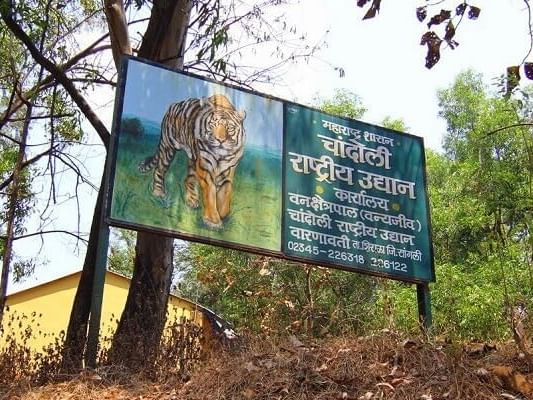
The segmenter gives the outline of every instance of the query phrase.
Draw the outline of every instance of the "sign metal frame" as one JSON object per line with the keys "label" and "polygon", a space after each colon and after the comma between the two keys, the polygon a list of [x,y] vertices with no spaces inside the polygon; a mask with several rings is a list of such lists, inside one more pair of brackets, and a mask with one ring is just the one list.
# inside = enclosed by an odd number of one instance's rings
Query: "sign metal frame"
{"label": "sign metal frame", "polygon": [[[290,261],[301,262],[313,265],[323,266],[406,282],[416,283],[435,282],[431,221],[429,213],[429,202],[428,198],[426,164],[423,142],[423,138],[412,134],[395,131],[387,128],[377,127],[381,129],[396,135],[401,135],[420,142],[423,177],[424,184],[423,191],[425,198],[425,204],[427,212],[429,251],[430,269],[429,273],[430,279],[419,279],[413,277],[404,278],[399,276],[354,266],[345,266],[326,261],[317,261],[312,259],[296,257],[282,253],[282,249],[275,251],[247,245],[235,243],[178,231],[162,229],[116,219],[111,216],[110,202],[106,203],[105,220],[109,225],[132,230],[143,231],[170,236],[185,240],[268,256],[286,259]],[[117,88],[118,93],[116,111],[120,111],[124,100],[124,88],[126,80],[126,65],[129,59],[171,71],[175,73],[234,89],[250,94],[281,102],[287,105],[294,105],[309,110],[321,113],[335,118],[339,117],[308,106],[303,106],[299,104],[237,86],[219,82],[183,71],[176,71],[152,62],[134,57],[125,57],[123,69],[123,76]],[[114,161],[117,155],[118,141],[118,131],[122,128],[115,112],[114,127],[109,155],[113,158],[110,163],[108,192],[110,198],[113,192],[115,171],[116,166]],[[284,150],[282,156],[282,183],[285,188],[286,170],[286,155]],[[281,233],[281,244],[285,242],[285,234],[282,228]],[[281,213],[283,219],[281,226],[285,226],[285,212]],[[356,121],[365,125],[375,127],[377,125]],[[282,211],[286,207],[284,197],[282,203]]]}

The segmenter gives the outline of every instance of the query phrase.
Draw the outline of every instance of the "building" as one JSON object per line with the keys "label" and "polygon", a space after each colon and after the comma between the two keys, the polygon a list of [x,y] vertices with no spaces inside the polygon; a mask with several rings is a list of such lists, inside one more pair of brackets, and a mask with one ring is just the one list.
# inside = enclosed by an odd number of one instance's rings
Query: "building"
{"label": "building", "polygon": [[[17,342],[31,349],[39,351],[51,344],[66,331],[74,298],[81,275],[81,270],[51,281],[9,294],[6,302],[7,308],[4,315],[3,330],[0,340],[0,347],[6,344],[6,340],[10,337],[15,337]],[[203,329],[204,335],[208,340],[228,332],[229,325],[209,310],[189,300],[171,294],[169,301],[168,318],[169,322],[186,320],[193,321]],[[100,332],[102,337],[111,337],[116,327],[126,301],[131,279],[107,270],[105,279]]]}

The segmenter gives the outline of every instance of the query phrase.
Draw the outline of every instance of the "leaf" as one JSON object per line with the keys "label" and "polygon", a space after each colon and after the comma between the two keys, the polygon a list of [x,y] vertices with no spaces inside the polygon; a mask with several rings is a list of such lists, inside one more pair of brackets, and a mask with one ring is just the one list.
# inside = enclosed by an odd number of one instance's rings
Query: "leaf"
{"label": "leaf", "polygon": [[480,8],[474,6],[470,6],[468,13],[468,18],[474,20],[478,18],[480,14]]}
{"label": "leaf", "polygon": [[466,9],[467,5],[464,1],[463,3],[459,4],[456,8],[456,15],[463,15]]}
{"label": "leaf", "polygon": [[378,12],[379,14],[381,0],[373,0],[372,4],[363,18],[363,20],[369,19],[375,17]]}
{"label": "leaf", "polygon": [[427,17],[427,10],[426,6],[421,6],[423,7],[418,7],[416,10],[416,15],[418,20],[421,22]]}
{"label": "leaf", "polygon": [[524,69],[525,75],[527,79],[533,80],[533,63],[526,62],[524,65]]}
{"label": "leaf", "polygon": [[455,32],[455,27],[451,20],[449,20],[447,25],[445,29],[445,35],[444,39],[448,44],[452,50],[456,48],[457,47],[459,43],[452,39],[455,35],[456,31]]}
{"label": "leaf", "polygon": [[428,31],[422,36],[420,45],[427,45],[428,49],[426,57],[426,65],[425,63],[426,68],[431,69],[440,59],[440,46],[442,41],[434,31]]}
{"label": "leaf", "polygon": [[507,78],[506,95],[509,96],[513,90],[517,87],[520,81],[519,66],[511,66],[507,68]]}
{"label": "leaf", "polygon": [[433,16],[428,23],[428,28],[429,28],[433,25],[437,25],[451,18],[451,11],[442,9],[440,13]]}
{"label": "leaf", "polygon": [[451,49],[454,50],[459,44],[458,42],[454,40],[451,40],[447,42]]}
{"label": "leaf", "polygon": [[452,22],[451,20],[450,20],[447,25],[445,31],[445,35],[444,40],[447,42],[451,41],[451,40],[455,35],[455,27]]}

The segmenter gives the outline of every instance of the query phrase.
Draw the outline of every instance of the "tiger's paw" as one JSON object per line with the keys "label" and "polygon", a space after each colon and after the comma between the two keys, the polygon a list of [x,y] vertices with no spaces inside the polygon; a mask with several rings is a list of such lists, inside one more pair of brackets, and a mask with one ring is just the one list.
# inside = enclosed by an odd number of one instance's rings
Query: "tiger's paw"
{"label": "tiger's paw", "polygon": [[153,160],[150,158],[146,159],[145,159],[139,162],[137,166],[139,172],[143,174],[148,172],[152,170],[151,161]]}
{"label": "tiger's paw", "polygon": [[203,219],[204,224],[208,227],[212,229],[218,229],[222,228],[222,222],[219,218],[218,222],[215,222],[211,220],[204,216]]}
{"label": "tiger's paw", "polygon": [[154,197],[160,198],[164,198],[166,194],[164,189],[160,188],[153,188],[152,193]]}

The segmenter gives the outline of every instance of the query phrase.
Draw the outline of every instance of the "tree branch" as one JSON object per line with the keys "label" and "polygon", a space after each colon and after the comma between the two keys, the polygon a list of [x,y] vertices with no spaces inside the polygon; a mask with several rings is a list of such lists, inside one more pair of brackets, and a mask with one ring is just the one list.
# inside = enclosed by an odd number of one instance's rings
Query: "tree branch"
{"label": "tree branch", "polygon": [[[106,34],[99,38],[86,48],[59,67],[63,72],[67,71],[84,58],[96,53],[112,48],[108,45],[96,47],[95,46],[107,38],[108,34]],[[13,115],[24,103],[25,96],[19,94],[20,98],[19,97],[7,107],[0,123],[0,130],[5,123],[5,120]],[[26,93],[33,93],[37,91],[41,91],[52,86],[53,86],[54,75],[47,75],[40,83],[40,84],[28,90]]]}
{"label": "tree branch", "polygon": [[[41,158],[49,154],[53,151],[53,148],[50,148],[45,151],[35,156],[30,159],[23,162],[21,166],[21,170],[32,164],[36,162]],[[14,176],[13,172],[8,178],[1,183],[0,184],[0,190],[2,190],[8,186],[12,181]]]}
{"label": "tree branch", "polygon": [[21,144],[21,142],[15,139],[10,136],[5,134],[0,131],[0,136],[20,146]]}
{"label": "tree branch", "polygon": [[529,0],[523,0],[526,6],[528,14],[528,31],[530,39],[530,45],[527,53],[523,59],[521,63],[522,64],[524,64],[529,56],[533,50],[533,37],[532,16],[532,12]]}
{"label": "tree branch", "polygon": [[501,131],[502,131],[513,128],[520,127],[533,127],[533,122],[525,122],[523,123],[519,123],[513,124],[496,129],[492,131],[491,131],[482,137],[482,138],[486,138]]}
{"label": "tree branch", "polygon": [[30,38],[14,20],[11,14],[8,13],[4,7],[1,12],[3,21],[11,31],[26,47],[34,59],[50,73],[66,90],[96,131],[107,149],[110,139],[110,134],[106,127],[71,81],[66,75],[64,71],[45,57],[34,45]]}
{"label": "tree branch", "polygon": [[[88,243],[88,241],[82,237],[78,235],[68,231],[62,230],[50,230],[46,231],[41,231],[23,235],[13,237],[13,240],[17,240],[45,234],[49,234],[60,233],[69,235],[74,237],[79,240],[84,241],[82,242]],[[4,239],[8,238],[4,235],[0,237],[2,239]]]}
{"label": "tree branch", "polygon": [[122,55],[132,55],[132,50],[128,30],[128,26],[125,14],[123,1],[119,0],[104,0],[104,9],[109,30],[113,57],[117,71],[120,70],[120,60]]}

